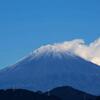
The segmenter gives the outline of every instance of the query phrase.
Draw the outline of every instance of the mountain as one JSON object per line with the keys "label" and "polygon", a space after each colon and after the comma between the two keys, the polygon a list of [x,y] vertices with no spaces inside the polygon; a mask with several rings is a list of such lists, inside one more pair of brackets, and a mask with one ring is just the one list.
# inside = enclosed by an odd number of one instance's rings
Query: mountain
{"label": "mountain", "polygon": [[3,100],[62,100],[57,97],[52,95],[48,96],[48,95],[42,93],[34,92],[22,89],[10,89],[6,90],[0,90],[0,99]]}
{"label": "mountain", "polygon": [[[47,95],[49,93],[51,95],[55,95],[55,96],[60,98],[62,100],[96,100],[97,97],[86,93],[75,89],[71,87],[65,86],[61,87],[58,87],[46,93]],[[99,98],[99,97],[98,96],[98,98]]]}
{"label": "mountain", "polygon": [[61,48],[57,48],[51,45],[47,45],[47,46],[42,47],[34,51],[26,57],[22,59],[15,64],[4,69],[0,71],[0,89],[17,88],[27,89],[30,90],[37,91],[39,90],[44,92],[52,89],[57,87],[64,86],[70,86],[76,89],[95,95],[100,95],[100,67],[92,63],[81,58],[74,54],[70,51],[67,51]]}

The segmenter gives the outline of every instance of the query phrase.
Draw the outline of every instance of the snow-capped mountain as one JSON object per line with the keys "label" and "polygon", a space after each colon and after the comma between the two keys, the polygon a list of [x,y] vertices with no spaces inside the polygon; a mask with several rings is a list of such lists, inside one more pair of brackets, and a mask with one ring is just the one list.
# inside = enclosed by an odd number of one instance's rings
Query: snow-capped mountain
{"label": "snow-capped mountain", "polygon": [[0,89],[11,88],[21,88],[39,91],[37,90],[45,91],[61,86],[70,86],[76,89],[78,89],[88,93],[96,95],[100,95],[100,67],[92,63],[81,58],[74,54],[69,50],[70,51],[67,51],[61,47],[59,47],[59,48],[52,45],[46,45],[48,46],[44,46],[34,51],[29,55],[15,64],[4,69],[0,71]]}

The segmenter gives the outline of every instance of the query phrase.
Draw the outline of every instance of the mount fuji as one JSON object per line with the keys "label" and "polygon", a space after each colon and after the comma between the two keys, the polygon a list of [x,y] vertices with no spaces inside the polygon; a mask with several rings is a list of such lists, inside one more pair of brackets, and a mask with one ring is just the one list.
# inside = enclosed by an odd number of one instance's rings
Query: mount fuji
{"label": "mount fuji", "polygon": [[16,88],[20,88],[25,89],[37,91],[44,91],[44,92],[57,87],[64,86],[70,86],[76,89],[95,95],[100,95],[100,67],[88,61],[87,61],[80,57],[76,55],[71,51],[66,51],[65,49],[54,47],[56,46],[51,45],[47,45],[47,46],[40,47],[40,48],[34,51],[26,57],[17,62],[17,63],[6,68],[1,70],[0,73],[0,89]]}

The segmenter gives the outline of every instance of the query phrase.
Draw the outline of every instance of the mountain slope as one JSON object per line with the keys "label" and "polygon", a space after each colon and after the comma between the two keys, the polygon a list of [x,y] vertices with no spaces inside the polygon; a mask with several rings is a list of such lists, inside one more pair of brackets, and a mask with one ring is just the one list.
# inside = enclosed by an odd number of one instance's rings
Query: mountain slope
{"label": "mountain slope", "polygon": [[55,48],[51,46],[47,46],[40,48],[31,53],[31,54],[14,65],[10,66],[7,68],[0,71],[0,89],[7,88],[20,88],[32,90],[38,91],[36,90],[46,91],[50,89],[61,86],[70,86],[77,89],[81,90],[88,93],[96,95],[100,95],[100,67],[79,57],[68,51],[66,51],[62,49]]}

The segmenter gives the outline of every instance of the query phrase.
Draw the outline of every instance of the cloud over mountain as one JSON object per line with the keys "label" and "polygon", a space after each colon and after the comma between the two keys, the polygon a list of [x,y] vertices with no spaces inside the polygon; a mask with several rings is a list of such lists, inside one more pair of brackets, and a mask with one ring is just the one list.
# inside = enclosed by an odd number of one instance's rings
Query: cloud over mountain
{"label": "cloud over mountain", "polygon": [[69,51],[85,59],[94,63],[98,65],[100,65],[100,38],[96,40],[87,45],[83,39],[75,39],[71,41],[66,41],[62,43],[56,43],[52,45],[48,45],[40,47],[38,50],[35,51],[44,52],[45,52],[45,49],[47,52],[47,49],[51,51],[60,52],[64,52]]}

